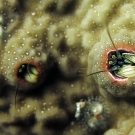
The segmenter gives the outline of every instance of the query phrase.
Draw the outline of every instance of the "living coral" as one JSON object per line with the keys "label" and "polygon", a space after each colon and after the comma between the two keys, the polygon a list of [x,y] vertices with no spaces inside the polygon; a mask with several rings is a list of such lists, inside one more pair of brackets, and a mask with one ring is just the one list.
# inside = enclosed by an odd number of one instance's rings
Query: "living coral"
{"label": "living coral", "polygon": [[[91,119],[94,120],[97,126],[93,124],[96,128],[90,132],[92,134],[97,133],[106,135],[124,133],[125,135],[134,134],[134,99],[134,75],[129,77],[129,72],[125,71],[130,68],[121,66],[119,72],[110,72],[111,67],[110,64],[115,61],[110,60],[115,53],[111,52],[109,56],[108,55],[110,47],[114,51],[122,49],[126,46],[126,52],[120,52],[121,54],[129,52],[132,56],[128,54],[122,57],[134,63],[134,40],[135,36],[134,32],[135,26],[135,4],[134,0],[95,0],[39,0],[29,0],[25,1],[19,0],[0,0],[0,84],[0,134],[23,135],[23,134],[30,135],[50,135],[54,134],[69,135],[83,135],[89,134],[85,126],[88,126],[86,119],[85,118],[84,125],[80,125],[74,116],[76,109],[75,103],[83,101],[88,103],[85,110],[85,103],[82,107],[77,106],[77,111],[76,116],[86,116],[90,121],[89,125],[90,129],[92,124]],[[96,97],[102,97],[102,100],[97,100],[95,108],[99,107],[99,112],[95,113],[92,108],[90,109],[93,113],[88,112],[88,115],[86,112],[93,102],[93,100],[87,100],[96,94]],[[97,119],[103,111],[106,114],[111,114],[108,118],[111,123],[106,122],[107,118],[105,114],[101,121]],[[102,122],[102,120],[105,121],[106,125],[103,132],[99,132],[98,128]],[[122,82],[127,84],[121,85],[117,79],[111,78],[115,76],[122,80]],[[134,73],[134,66],[130,62],[131,73]],[[112,41],[110,39],[107,32],[108,27]],[[119,67],[118,60],[114,67]],[[81,114],[81,108],[84,108],[84,112]],[[104,110],[105,104],[109,105]],[[15,101],[15,94],[17,99]],[[107,110],[111,110],[106,113]]]}

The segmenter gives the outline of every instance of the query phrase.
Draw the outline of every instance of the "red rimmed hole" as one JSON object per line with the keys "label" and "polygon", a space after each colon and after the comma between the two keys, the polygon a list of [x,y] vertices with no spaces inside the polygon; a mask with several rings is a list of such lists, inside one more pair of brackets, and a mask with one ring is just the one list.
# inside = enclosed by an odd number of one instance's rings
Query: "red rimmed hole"
{"label": "red rimmed hole", "polygon": [[28,86],[32,84],[36,84],[42,82],[40,81],[41,79],[41,74],[43,74],[44,70],[43,66],[44,68],[44,66],[39,64],[39,63],[32,62],[28,62],[24,63],[26,62],[21,62],[17,67],[17,69],[15,73],[16,75],[16,80],[19,84],[19,85],[23,84],[24,86]]}
{"label": "red rimmed hole", "polygon": [[[119,43],[121,44],[116,44],[116,46],[117,50],[115,50],[113,46],[105,50],[102,61],[103,65],[103,71],[107,71],[106,74],[107,72],[108,76],[110,79],[111,80],[117,84],[123,84],[123,83],[125,84],[128,78],[119,77],[113,72],[115,71],[111,71],[112,67],[109,65],[109,61],[112,56],[115,55],[117,58],[117,53],[115,52],[119,52],[120,55],[122,55],[122,53],[126,53],[135,54],[134,49],[135,51],[135,47],[127,44],[122,43],[124,44]],[[120,68],[122,67],[121,65]]]}
{"label": "red rimmed hole", "polygon": [[36,70],[36,66],[29,64],[22,64],[19,68],[18,70],[17,77],[21,79],[25,80],[25,76],[30,74],[32,72],[31,69],[31,68],[35,68]]}
{"label": "red rimmed hole", "polygon": [[[118,71],[124,66],[129,64],[127,60],[128,59],[125,59],[122,55],[123,53],[127,53],[134,54],[130,52],[125,50],[118,50],[116,51],[112,51],[108,53],[108,57],[107,66],[108,71],[116,78],[121,78],[123,77],[119,77],[114,73],[117,71]],[[132,64],[133,67],[135,64]]]}

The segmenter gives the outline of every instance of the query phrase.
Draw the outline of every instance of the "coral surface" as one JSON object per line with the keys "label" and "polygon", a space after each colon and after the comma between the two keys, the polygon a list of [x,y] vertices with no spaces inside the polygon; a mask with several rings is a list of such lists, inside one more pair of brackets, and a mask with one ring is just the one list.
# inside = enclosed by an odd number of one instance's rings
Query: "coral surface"
{"label": "coral surface", "polygon": [[135,135],[135,118],[134,114],[135,104],[134,97],[135,81],[134,83],[135,73],[134,67],[135,65],[135,31],[135,0],[47,0],[0,0],[0,134],[3,135],[98,135]]}

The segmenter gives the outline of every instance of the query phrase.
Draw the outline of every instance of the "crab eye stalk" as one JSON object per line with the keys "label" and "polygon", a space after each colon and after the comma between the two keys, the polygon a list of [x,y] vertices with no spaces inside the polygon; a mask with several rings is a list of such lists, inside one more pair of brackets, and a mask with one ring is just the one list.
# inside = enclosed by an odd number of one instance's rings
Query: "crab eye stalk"
{"label": "crab eye stalk", "polygon": [[29,64],[22,64],[19,68],[18,70],[17,77],[22,80],[26,81],[30,83],[36,83],[38,80],[39,73],[36,67],[36,66]]}

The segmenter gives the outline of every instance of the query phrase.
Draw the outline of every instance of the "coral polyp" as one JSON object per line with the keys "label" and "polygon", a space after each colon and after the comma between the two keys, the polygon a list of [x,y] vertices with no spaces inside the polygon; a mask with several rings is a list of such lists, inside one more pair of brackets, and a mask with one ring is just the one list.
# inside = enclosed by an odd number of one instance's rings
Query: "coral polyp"
{"label": "coral polyp", "polygon": [[97,132],[98,130],[98,132],[106,130],[109,125],[111,124],[111,120],[109,111],[109,107],[104,99],[100,97],[92,97],[90,98],[86,101],[81,101],[76,103],[76,112],[75,117],[76,117],[79,122],[80,120],[81,125],[89,131],[93,133],[93,132]]}

